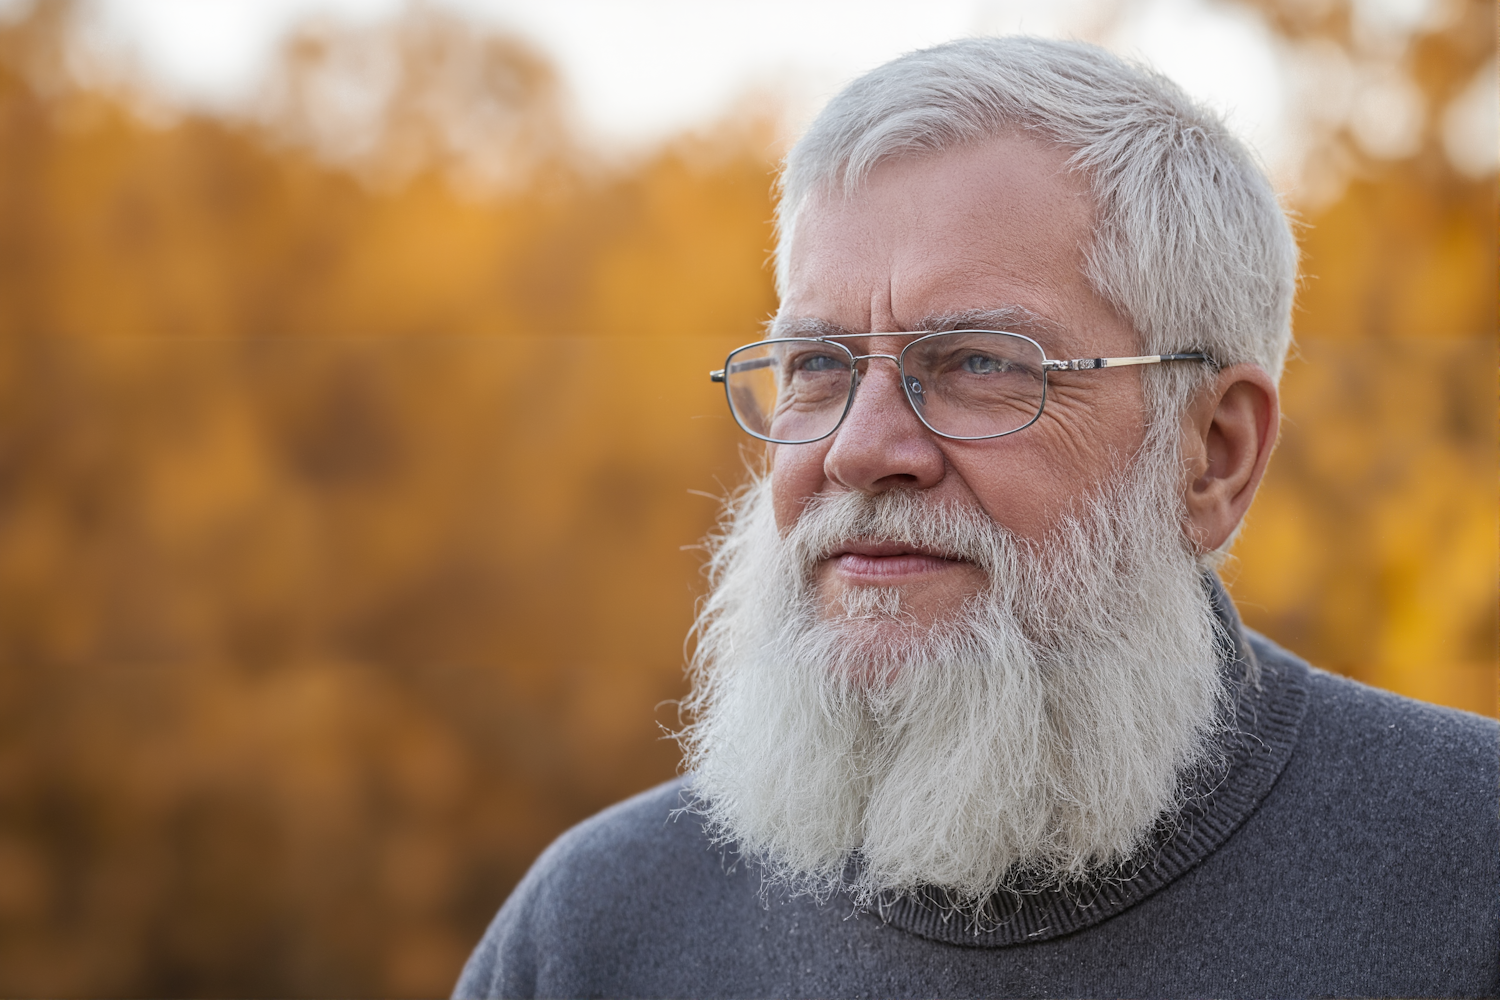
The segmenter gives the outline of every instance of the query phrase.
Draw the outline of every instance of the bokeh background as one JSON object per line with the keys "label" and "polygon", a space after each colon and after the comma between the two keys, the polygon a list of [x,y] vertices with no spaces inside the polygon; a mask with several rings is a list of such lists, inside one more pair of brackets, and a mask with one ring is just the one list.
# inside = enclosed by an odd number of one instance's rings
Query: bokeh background
{"label": "bokeh background", "polygon": [[[542,847],[574,821],[676,773],[672,700],[683,695],[683,643],[702,582],[695,550],[747,455],[705,373],[772,312],[769,191],[777,159],[830,78],[806,90],[757,84],[693,122],[602,138],[557,59],[527,35],[453,5],[396,6],[374,18],[299,20],[244,101],[197,103],[98,41],[98,10],[76,2],[0,6],[0,995],[429,995],[446,993],[487,920]],[[1077,1],[1061,30],[1150,55],[1194,47],[1182,24],[1215,17],[1209,66],[1234,64],[1241,35],[1274,73],[1277,116],[1248,125],[1298,216],[1307,275],[1296,318],[1300,347],[1286,374],[1284,437],[1227,575],[1248,622],[1322,666],[1411,696],[1497,714],[1495,8],[1482,0]],[[979,29],[1025,21],[1007,7]]]}

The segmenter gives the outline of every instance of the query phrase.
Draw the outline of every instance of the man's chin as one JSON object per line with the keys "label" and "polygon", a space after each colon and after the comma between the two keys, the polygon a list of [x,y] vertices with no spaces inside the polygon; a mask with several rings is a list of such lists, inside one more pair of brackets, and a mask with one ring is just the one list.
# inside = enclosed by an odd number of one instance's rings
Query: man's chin
{"label": "man's chin", "polygon": [[833,583],[819,587],[820,620],[825,624],[851,627],[855,631],[862,631],[868,626],[877,634],[892,639],[925,635],[935,628],[951,625],[964,619],[977,593],[970,588],[938,587],[929,585],[877,586],[855,586]]}
{"label": "man's chin", "polygon": [[938,649],[968,617],[965,605],[910,609],[904,595],[891,588],[864,588],[843,593],[840,600],[824,605],[817,629],[830,644],[831,664],[847,680],[859,686],[884,687],[895,681],[905,670],[939,655]]}
{"label": "man's chin", "polygon": [[837,631],[840,650],[834,670],[857,689],[878,690],[891,686],[919,656],[921,642],[913,634],[919,630],[909,624],[886,622],[841,622],[832,627]]}

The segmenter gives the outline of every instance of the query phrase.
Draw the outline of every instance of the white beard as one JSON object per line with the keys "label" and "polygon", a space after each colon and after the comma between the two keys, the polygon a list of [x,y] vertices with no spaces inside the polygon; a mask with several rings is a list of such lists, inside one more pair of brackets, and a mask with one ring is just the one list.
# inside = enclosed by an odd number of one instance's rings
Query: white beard
{"label": "white beard", "polygon": [[[934,506],[917,492],[839,493],[810,503],[785,539],[776,531],[768,480],[758,480],[731,506],[723,535],[710,541],[712,589],[697,620],[689,727],[680,734],[696,802],[713,836],[761,863],[767,883],[823,896],[844,889],[862,905],[925,886],[938,887],[954,908],[972,913],[999,888],[1057,884],[1112,868],[1129,859],[1177,804],[1185,771],[1207,761],[1227,691],[1218,667],[1222,631],[1182,532],[1173,463],[1149,457],[1040,544],[1018,541],[979,510]],[[923,627],[902,611],[897,589],[858,590],[835,621],[820,616],[811,578],[816,563],[852,539],[892,540],[971,560],[987,573],[990,586],[950,619]]]}

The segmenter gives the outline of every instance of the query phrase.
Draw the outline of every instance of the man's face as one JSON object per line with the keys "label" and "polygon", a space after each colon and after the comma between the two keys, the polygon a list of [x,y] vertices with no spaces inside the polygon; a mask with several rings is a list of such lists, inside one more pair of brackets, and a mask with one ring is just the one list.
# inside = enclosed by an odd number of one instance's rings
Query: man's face
{"label": "man's face", "polygon": [[[870,336],[844,341],[856,354],[897,354],[911,338],[881,334],[936,329],[944,317],[967,327],[996,328],[983,313],[1020,307],[1041,319],[1022,328],[1012,321],[1001,328],[1031,335],[1052,358],[1135,355],[1139,345],[1131,326],[1091,289],[1082,272],[1095,214],[1085,182],[1066,171],[1066,152],[1025,138],[1001,138],[935,156],[897,159],[880,166],[853,198],[819,197],[804,207],[788,252],[788,289],[777,320],[777,331],[816,328]],[[1044,413],[1031,427],[1006,437],[975,441],[945,440],[923,426],[903,396],[894,364],[872,359],[845,420],[834,436],[812,444],[773,447],[772,498],[778,527],[785,534],[813,496],[848,491],[920,490],[932,501],[977,508],[1022,539],[1042,540],[1062,516],[1121,472],[1144,441],[1146,412],[1138,368],[1051,374]],[[899,590],[903,609],[924,624],[950,617],[987,583],[978,566],[896,546],[855,544],[819,563],[814,576],[823,612],[833,615],[853,589],[879,586]]]}

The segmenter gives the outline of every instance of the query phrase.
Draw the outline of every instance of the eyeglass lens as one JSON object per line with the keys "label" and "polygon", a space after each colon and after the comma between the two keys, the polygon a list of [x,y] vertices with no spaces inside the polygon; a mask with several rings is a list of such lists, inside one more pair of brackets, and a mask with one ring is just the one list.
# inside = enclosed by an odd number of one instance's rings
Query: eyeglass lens
{"label": "eyeglass lens", "polygon": [[[933,431],[956,438],[980,438],[1004,435],[1023,428],[1039,415],[1045,395],[1044,355],[1038,346],[1026,338],[1000,332],[960,331],[920,337],[902,352],[903,388],[914,410]],[[749,345],[732,353],[726,363],[725,380],[730,406],[739,424],[753,436],[779,443],[805,443],[824,438],[836,429],[853,399],[855,356],[840,344],[815,340],[785,339]]]}

